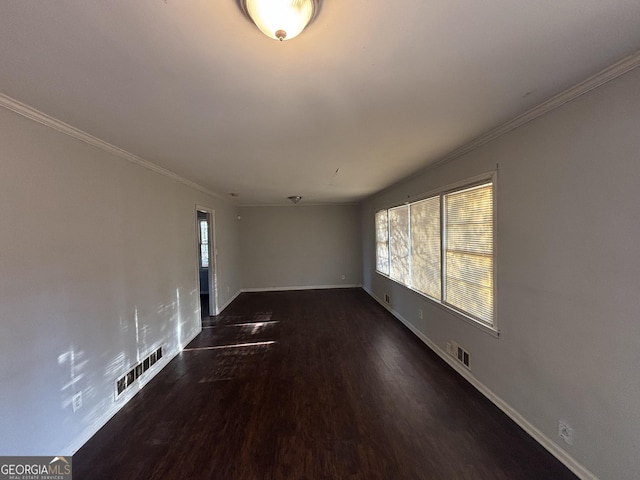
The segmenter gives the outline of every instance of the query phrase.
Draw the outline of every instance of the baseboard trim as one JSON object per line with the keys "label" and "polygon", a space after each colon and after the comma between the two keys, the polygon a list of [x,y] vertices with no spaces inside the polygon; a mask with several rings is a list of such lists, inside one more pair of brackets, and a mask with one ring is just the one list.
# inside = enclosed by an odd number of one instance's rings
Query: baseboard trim
{"label": "baseboard trim", "polygon": [[363,284],[340,284],[336,285],[320,285],[298,286],[270,287],[247,288],[243,289],[242,288],[242,292],[258,292],[281,291],[311,290],[322,289],[334,289],[357,288],[361,288]]}
{"label": "baseboard trim", "polygon": [[388,311],[459,374],[495,405],[557,459],[582,480],[599,480],[596,476],[558,446],[536,427],[507,403],[482,383],[467,370],[459,364],[449,355],[404,317],[393,309],[364,285],[363,290]]}
{"label": "baseboard trim", "polygon": [[129,393],[123,393],[119,399],[113,403],[111,408],[106,411],[102,416],[94,421],[87,427],[63,450],[63,455],[72,456],[100,430],[104,426],[133,398],[157,375],[203,330],[201,324],[189,334],[182,343],[181,348],[173,352],[167,352],[169,355],[164,356],[139,379],[140,384]]}
{"label": "baseboard trim", "polygon": [[228,299],[223,305],[219,306],[218,311],[218,315],[222,313],[239,295],[244,291],[242,290],[238,290],[235,294]]}

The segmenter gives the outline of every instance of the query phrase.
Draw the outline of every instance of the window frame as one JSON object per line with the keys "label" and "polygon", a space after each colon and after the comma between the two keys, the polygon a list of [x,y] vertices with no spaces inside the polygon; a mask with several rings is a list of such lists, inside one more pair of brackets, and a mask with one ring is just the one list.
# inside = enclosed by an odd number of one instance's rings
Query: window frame
{"label": "window frame", "polygon": [[[390,266],[389,262],[390,258],[389,251],[389,226],[388,209],[382,209],[377,211],[376,211],[374,219],[375,241],[375,252],[376,256],[375,261],[375,270],[380,273],[387,276],[390,274]],[[386,263],[387,271],[379,270],[379,265],[378,260],[380,257],[378,253],[378,248],[381,244],[386,246],[387,259]],[[380,213],[384,212],[385,221],[384,222],[386,226],[386,239],[382,241],[378,239],[378,218]]]}
{"label": "window frame", "polygon": [[[386,208],[377,208],[375,214],[383,210],[388,210],[404,205],[409,205],[435,197],[440,197],[440,284],[441,298],[437,299],[416,289],[411,286],[400,282],[394,279],[389,275],[377,269],[377,244],[375,251],[376,258],[375,267],[375,272],[399,285],[405,287],[423,297],[434,304],[466,322],[496,337],[499,337],[497,298],[498,300],[497,265],[498,250],[497,245],[497,231],[498,179],[497,170],[488,172],[417,195],[408,197],[411,201],[392,205]],[[446,302],[446,239],[445,196],[449,194],[490,183],[492,187],[492,305],[492,323],[490,324],[475,316]],[[389,269],[391,272],[391,259],[389,255]],[[409,222],[411,222],[411,214],[409,210]],[[391,241],[389,232],[389,243]],[[409,248],[411,253],[411,244]]]}
{"label": "window frame", "polygon": [[413,224],[413,217],[411,216],[412,206],[421,203],[436,199],[438,204],[438,217],[437,221],[438,229],[438,281],[439,293],[437,297],[430,294],[416,287],[413,280],[413,268],[414,252],[412,244],[409,252],[410,260],[410,276],[412,285],[409,287],[413,290],[437,302],[442,303],[443,285],[443,257],[442,244],[443,240],[442,231],[442,210],[443,208],[441,195],[432,195],[425,198],[417,200],[409,203],[410,241],[413,243],[414,236],[411,227]]}
{"label": "window frame", "polygon": [[[209,222],[207,218],[198,218],[198,231],[199,253],[199,268],[202,270],[210,268],[211,261],[208,254],[207,259],[207,264],[206,267],[203,263],[202,247],[206,245],[207,252],[210,252],[210,243]],[[203,222],[206,226],[207,231],[206,234],[206,243],[202,241],[202,226]]]}
{"label": "window frame", "polygon": [[[393,207],[388,210],[388,224],[389,264],[389,278],[402,285],[407,285],[401,281],[402,276],[406,278],[408,282],[411,282],[411,268],[410,259],[411,261],[410,248],[404,247],[410,247],[411,243],[410,228],[410,206],[406,204]],[[406,237],[406,244],[402,244],[402,238],[394,240],[392,236],[392,225],[395,214],[391,214],[392,210],[400,212],[397,218],[399,226],[407,227],[404,233]],[[394,257],[404,260],[397,264],[395,269],[392,261]],[[402,222],[404,214],[403,210],[406,210],[406,221]]]}

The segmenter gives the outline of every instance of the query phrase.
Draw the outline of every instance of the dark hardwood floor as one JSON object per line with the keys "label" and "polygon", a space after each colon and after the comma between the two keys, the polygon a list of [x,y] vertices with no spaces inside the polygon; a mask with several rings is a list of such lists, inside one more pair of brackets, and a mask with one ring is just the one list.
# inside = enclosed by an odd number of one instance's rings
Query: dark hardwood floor
{"label": "dark hardwood floor", "polygon": [[425,345],[360,289],[242,294],[221,316],[204,319],[204,331],[136,396],[73,457],[73,480],[154,479],[367,479],[447,479],[576,479],[570,472],[433,353]]}

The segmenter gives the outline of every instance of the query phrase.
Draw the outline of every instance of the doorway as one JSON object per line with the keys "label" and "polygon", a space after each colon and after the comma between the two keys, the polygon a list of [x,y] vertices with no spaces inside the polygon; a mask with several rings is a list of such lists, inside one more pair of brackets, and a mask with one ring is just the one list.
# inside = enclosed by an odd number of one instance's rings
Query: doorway
{"label": "doorway", "polygon": [[215,233],[215,216],[213,210],[204,207],[196,206],[196,217],[198,245],[198,279],[201,317],[204,318],[217,315],[217,285],[216,262]]}

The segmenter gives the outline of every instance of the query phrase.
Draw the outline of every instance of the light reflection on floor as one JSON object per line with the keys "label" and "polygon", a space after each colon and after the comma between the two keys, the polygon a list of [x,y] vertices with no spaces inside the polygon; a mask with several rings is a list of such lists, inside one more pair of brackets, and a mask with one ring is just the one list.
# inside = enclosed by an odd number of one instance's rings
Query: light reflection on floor
{"label": "light reflection on floor", "polygon": [[255,322],[237,323],[220,325],[204,326],[203,329],[209,329],[225,327],[241,327],[254,326],[253,330],[254,332],[268,325],[271,325],[279,323],[279,321],[266,321],[262,322]]}
{"label": "light reflection on floor", "polygon": [[279,342],[280,326],[280,319],[274,319],[273,312],[264,312],[238,313],[203,318],[203,330],[192,342],[183,349],[185,365],[191,364],[190,358],[202,365],[195,359],[200,355],[206,355],[211,361],[204,364],[207,368],[187,369],[187,375],[192,376],[194,381],[199,384],[212,383],[241,378],[263,376],[266,372],[264,366],[268,364],[275,352]]}
{"label": "light reflection on floor", "polygon": [[257,346],[270,345],[276,343],[275,341],[264,341],[262,342],[256,342],[239,344],[235,344],[214,346],[202,347],[186,348],[182,351],[188,352],[188,351],[211,350],[233,348],[252,347]]}

